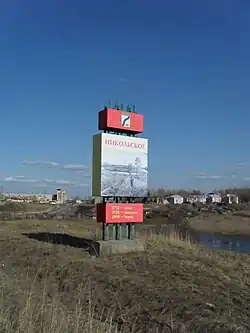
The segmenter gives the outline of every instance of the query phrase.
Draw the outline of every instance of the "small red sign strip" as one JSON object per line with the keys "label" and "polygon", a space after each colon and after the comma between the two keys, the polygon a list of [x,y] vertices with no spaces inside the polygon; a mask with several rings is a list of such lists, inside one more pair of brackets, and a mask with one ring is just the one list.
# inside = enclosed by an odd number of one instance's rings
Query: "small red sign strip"
{"label": "small red sign strip", "polygon": [[129,204],[106,203],[105,203],[100,203],[102,204],[97,204],[97,213],[96,211],[97,216],[96,218],[97,222],[102,223],[108,223],[112,224],[117,223],[142,223],[143,221],[143,204],[139,204],[135,203]]}
{"label": "small red sign strip", "polygon": [[[128,132],[140,133],[144,132],[144,116],[141,114],[131,112],[127,112],[119,110],[110,109],[106,109],[99,112],[99,122],[98,129],[100,130],[111,129],[115,129]],[[128,116],[129,118],[125,124],[123,116]]]}

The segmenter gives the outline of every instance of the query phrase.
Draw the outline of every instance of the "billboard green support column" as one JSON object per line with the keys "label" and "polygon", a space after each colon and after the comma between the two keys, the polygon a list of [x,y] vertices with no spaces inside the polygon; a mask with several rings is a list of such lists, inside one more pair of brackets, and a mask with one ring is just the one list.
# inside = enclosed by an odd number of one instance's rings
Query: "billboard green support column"
{"label": "billboard green support column", "polygon": [[93,136],[93,147],[92,166],[92,196],[100,196],[101,190],[101,144],[101,137],[100,135],[97,135]]}

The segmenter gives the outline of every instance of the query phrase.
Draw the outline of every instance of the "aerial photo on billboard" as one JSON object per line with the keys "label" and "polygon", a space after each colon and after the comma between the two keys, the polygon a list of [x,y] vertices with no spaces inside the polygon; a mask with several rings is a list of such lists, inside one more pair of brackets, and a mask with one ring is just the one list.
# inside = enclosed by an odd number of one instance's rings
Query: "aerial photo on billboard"
{"label": "aerial photo on billboard", "polygon": [[132,137],[105,133],[101,133],[94,136],[93,141],[92,196],[112,196],[135,197],[146,197],[148,194],[148,140],[143,138]]}

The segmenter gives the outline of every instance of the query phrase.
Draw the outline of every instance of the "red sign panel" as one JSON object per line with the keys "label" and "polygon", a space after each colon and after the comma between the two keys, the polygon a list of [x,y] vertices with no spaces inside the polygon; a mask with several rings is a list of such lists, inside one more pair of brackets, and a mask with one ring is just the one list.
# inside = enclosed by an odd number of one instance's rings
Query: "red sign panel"
{"label": "red sign panel", "polygon": [[124,132],[142,133],[144,130],[144,116],[141,114],[112,109],[105,109],[99,112],[99,124],[98,129],[101,130],[120,130]]}
{"label": "red sign panel", "polygon": [[143,221],[143,204],[139,204],[135,203],[129,204],[103,203],[99,203],[101,204],[97,204],[96,209],[97,209],[96,214],[96,218],[97,222],[102,223],[112,223],[110,224],[119,223],[142,223]]}

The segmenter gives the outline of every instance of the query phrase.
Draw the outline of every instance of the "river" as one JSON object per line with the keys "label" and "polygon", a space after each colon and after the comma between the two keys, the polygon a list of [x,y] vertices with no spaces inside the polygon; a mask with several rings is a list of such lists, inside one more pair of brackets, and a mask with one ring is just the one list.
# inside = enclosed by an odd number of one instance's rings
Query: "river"
{"label": "river", "polygon": [[246,253],[250,254],[250,237],[244,236],[227,235],[207,233],[205,232],[200,232],[196,231],[184,224],[171,224],[173,223],[167,224],[151,224],[147,223],[142,225],[144,230],[151,231],[162,234],[167,234],[173,230],[173,229],[177,229],[183,236],[188,235],[193,239],[195,243],[199,243],[207,246],[211,248],[218,248],[231,251],[237,252]]}
{"label": "river", "polygon": [[199,243],[207,246],[213,248],[218,248],[231,251],[237,252],[246,253],[250,254],[250,237],[229,235],[221,235],[202,232],[200,233],[199,234]]}

